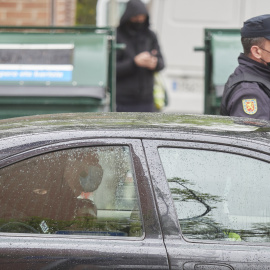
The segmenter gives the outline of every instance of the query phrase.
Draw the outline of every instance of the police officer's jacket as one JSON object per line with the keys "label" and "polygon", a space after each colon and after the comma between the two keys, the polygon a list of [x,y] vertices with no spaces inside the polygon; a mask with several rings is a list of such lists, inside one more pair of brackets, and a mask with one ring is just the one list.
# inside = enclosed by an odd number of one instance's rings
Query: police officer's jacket
{"label": "police officer's jacket", "polygon": [[247,117],[270,120],[270,67],[255,61],[242,54],[241,53],[238,59],[239,65],[234,72],[229,78],[225,86],[221,104],[221,115],[235,116],[242,117]]}

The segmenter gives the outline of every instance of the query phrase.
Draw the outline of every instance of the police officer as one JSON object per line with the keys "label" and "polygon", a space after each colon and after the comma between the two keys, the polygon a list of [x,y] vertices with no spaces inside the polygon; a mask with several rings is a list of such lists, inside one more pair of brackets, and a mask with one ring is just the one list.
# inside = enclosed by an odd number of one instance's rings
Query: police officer
{"label": "police officer", "polygon": [[256,118],[270,120],[270,13],[252,18],[246,21],[241,29],[241,40],[244,52],[240,54],[238,60],[239,64],[232,75],[229,78],[225,86],[221,106],[221,115]]}

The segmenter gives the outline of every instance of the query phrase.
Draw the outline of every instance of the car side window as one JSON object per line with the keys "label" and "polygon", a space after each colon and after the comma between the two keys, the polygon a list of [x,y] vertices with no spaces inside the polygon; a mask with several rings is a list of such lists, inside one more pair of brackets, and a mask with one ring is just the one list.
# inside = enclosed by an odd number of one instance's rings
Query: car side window
{"label": "car side window", "polygon": [[132,236],[137,237],[142,235],[142,224],[135,178],[130,156],[129,146],[103,146],[101,147],[88,147],[57,151],[30,158],[1,169],[0,174],[0,232],[17,233],[66,234],[104,236]]}
{"label": "car side window", "polygon": [[270,164],[266,162],[248,157],[229,153],[203,150],[172,148],[164,148],[158,149],[174,202],[182,233],[187,239],[225,241],[260,242],[270,242],[270,183],[269,179],[270,171]]}

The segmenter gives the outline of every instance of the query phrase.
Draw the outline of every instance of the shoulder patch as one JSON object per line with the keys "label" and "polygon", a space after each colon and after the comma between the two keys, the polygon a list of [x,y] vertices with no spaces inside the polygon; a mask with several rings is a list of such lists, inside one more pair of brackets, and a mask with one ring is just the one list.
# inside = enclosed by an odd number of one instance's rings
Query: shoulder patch
{"label": "shoulder patch", "polygon": [[255,99],[244,99],[242,100],[243,108],[244,112],[249,115],[252,115],[256,113],[258,108],[257,104],[257,100]]}

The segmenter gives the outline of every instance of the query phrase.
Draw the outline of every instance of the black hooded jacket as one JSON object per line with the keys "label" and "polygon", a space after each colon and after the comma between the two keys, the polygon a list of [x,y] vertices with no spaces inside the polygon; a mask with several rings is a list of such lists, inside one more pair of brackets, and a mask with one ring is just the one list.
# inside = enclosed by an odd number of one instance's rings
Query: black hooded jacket
{"label": "black hooded jacket", "polygon": [[[149,29],[149,16],[145,5],[139,0],[130,0],[127,4],[126,10],[121,18],[120,23],[117,29],[117,44],[125,44],[125,49],[119,49],[117,52],[117,63],[116,98],[117,104],[122,104],[129,105],[127,104],[149,103],[153,102],[153,90],[154,72],[164,68],[164,64],[157,39],[155,33]],[[134,57],[138,54],[145,51],[151,52],[152,50],[156,50],[158,54],[154,55],[158,58],[158,63],[156,69],[154,71],[136,66],[134,62]],[[130,23],[130,18],[141,14],[147,15],[147,19],[141,30],[135,30]]]}

